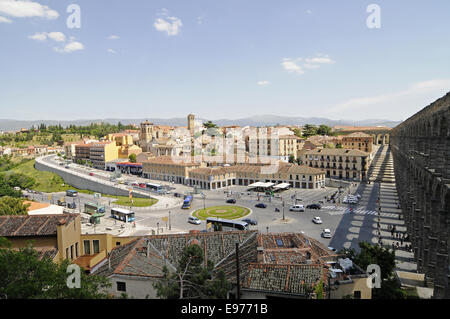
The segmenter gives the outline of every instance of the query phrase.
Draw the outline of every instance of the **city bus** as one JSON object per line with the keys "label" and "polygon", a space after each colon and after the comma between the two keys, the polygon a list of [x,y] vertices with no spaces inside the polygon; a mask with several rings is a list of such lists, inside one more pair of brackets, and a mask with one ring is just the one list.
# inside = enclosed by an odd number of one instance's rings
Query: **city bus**
{"label": "city bus", "polygon": [[105,206],[99,204],[93,203],[85,203],[84,206],[84,213],[91,215],[97,214],[95,215],[100,216],[104,216],[105,212],[106,212],[105,207]]}
{"label": "city bus", "polygon": [[131,211],[127,209],[119,208],[111,208],[111,215],[110,217],[121,221],[128,222],[134,222],[135,220],[135,212]]}
{"label": "city bus", "polygon": [[210,217],[206,219],[206,223],[212,223],[212,224],[214,231],[218,231],[237,230],[247,230],[249,229],[248,224],[247,222],[230,220],[218,218]]}
{"label": "city bus", "polygon": [[146,185],[147,189],[151,189],[150,190],[159,192],[162,191],[162,186],[158,184],[150,183],[146,183]]}
{"label": "city bus", "polygon": [[66,192],[66,196],[72,197],[76,197],[78,196],[78,192],[74,190],[67,190]]}
{"label": "city bus", "polygon": [[191,205],[193,200],[193,196],[191,195],[187,195],[184,199],[183,204],[181,208],[183,209],[187,209],[191,208]]}

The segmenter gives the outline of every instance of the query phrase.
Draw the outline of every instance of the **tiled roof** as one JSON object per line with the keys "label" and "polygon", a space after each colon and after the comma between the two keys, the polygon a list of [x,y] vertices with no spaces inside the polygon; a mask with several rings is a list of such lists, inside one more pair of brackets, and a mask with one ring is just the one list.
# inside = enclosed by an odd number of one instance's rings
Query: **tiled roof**
{"label": "tiled roof", "polygon": [[317,149],[309,150],[304,153],[306,155],[325,155],[338,156],[367,156],[370,154],[369,153],[354,149],[334,148],[324,148],[320,149]]}
{"label": "tiled roof", "polygon": [[57,225],[62,224],[66,224],[71,222],[80,214],[63,214],[61,215],[16,215],[0,216],[0,236],[6,237],[27,236],[51,236],[57,234]]}
{"label": "tiled roof", "polygon": [[285,293],[299,295],[304,295],[306,292],[305,286],[313,288],[315,285],[319,284],[321,279],[323,279],[323,267],[317,264],[311,265],[285,265],[263,264],[250,264],[246,280],[242,281],[242,288],[262,291],[267,292]]}
{"label": "tiled roof", "polygon": [[321,262],[335,259],[336,255],[321,243],[316,240],[299,233],[270,233],[268,234],[259,234],[258,239],[259,247],[264,248],[264,263],[271,263],[283,264],[290,263],[305,263],[308,258],[315,263],[323,263]]}
{"label": "tiled roof", "polygon": [[199,244],[202,248],[204,252],[204,263],[206,264],[208,260],[213,262],[214,265],[221,265],[225,264],[235,251],[235,242],[246,243],[253,238],[254,248],[254,255],[251,261],[256,261],[257,231],[230,231],[226,232],[191,233],[187,234],[156,235],[141,237],[125,245],[113,249],[110,254],[111,258],[110,264],[107,262],[94,273],[98,275],[109,276],[113,274],[153,277],[161,277],[163,274],[162,269],[165,264],[172,268],[176,268],[181,257],[185,247],[193,243]]}
{"label": "tiled roof", "polygon": [[37,250],[38,254],[38,257],[40,260],[44,258],[49,258],[53,260],[53,259],[58,253],[58,249],[56,248],[49,248],[47,249],[39,249]]}

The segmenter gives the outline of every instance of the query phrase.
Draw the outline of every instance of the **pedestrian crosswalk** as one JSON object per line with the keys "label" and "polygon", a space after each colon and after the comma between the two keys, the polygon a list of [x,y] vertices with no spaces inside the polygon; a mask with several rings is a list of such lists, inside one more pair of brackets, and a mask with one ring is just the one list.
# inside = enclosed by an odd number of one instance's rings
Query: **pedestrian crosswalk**
{"label": "pedestrian crosswalk", "polygon": [[[363,207],[355,208],[344,207],[342,206],[330,205],[328,206],[322,206],[322,209],[326,210],[330,210],[330,212],[326,212],[332,215],[340,215],[354,213],[352,214],[371,215],[377,215],[378,211],[368,210]],[[392,217],[390,218],[398,217],[398,214],[381,212],[380,215],[382,217]]]}

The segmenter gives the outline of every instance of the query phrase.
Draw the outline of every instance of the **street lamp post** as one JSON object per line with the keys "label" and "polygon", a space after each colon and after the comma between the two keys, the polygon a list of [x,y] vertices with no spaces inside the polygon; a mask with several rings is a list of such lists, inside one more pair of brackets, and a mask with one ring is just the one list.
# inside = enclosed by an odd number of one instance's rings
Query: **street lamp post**
{"label": "street lamp post", "polygon": [[169,230],[171,230],[171,220],[170,215],[171,217],[171,211],[169,211]]}

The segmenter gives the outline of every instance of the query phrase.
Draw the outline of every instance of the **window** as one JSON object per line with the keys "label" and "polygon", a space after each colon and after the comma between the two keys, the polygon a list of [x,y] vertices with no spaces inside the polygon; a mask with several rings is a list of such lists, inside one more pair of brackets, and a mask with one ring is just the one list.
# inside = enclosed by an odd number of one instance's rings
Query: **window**
{"label": "window", "polygon": [[99,240],[93,240],[93,250],[94,254],[95,254],[99,253],[100,249],[99,248]]}
{"label": "window", "polygon": [[69,257],[69,248],[66,248],[66,259],[70,258]]}
{"label": "window", "polygon": [[120,242],[116,242],[116,246],[120,246]]}
{"label": "window", "polygon": [[78,246],[78,242],[76,243],[75,244],[75,254],[78,259],[79,253]]}
{"label": "window", "polygon": [[90,242],[89,240],[85,240],[83,241],[84,249],[84,254],[88,255],[91,254],[90,246]]}
{"label": "window", "polygon": [[72,257],[74,256],[73,253],[73,245],[71,245],[70,248],[70,252],[71,260],[75,259]]}
{"label": "window", "polygon": [[124,282],[116,282],[117,286],[117,291],[127,292],[126,291],[126,283]]}

